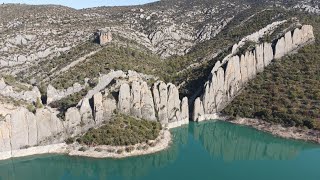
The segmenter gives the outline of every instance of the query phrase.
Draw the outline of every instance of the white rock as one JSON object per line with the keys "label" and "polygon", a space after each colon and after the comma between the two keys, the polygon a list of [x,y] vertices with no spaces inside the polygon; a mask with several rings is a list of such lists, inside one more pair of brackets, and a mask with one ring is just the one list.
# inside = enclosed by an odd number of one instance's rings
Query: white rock
{"label": "white rock", "polygon": [[134,81],[133,83],[132,81],[131,95],[131,99],[130,106],[131,104],[130,113],[131,115],[138,118],[142,118],[141,109],[141,87],[140,82],[136,81]]}
{"label": "white rock", "polygon": [[131,107],[130,102],[131,98],[130,93],[130,87],[129,85],[125,83],[126,84],[122,84],[120,87],[119,93],[118,108],[120,112],[128,115],[130,114],[130,105]]}
{"label": "white rock", "polygon": [[143,82],[141,85],[141,112],[142,118],[146,120],[155,121],[157,120],[155,114],[155,110],[152,93],[148,86],[146,82]]}

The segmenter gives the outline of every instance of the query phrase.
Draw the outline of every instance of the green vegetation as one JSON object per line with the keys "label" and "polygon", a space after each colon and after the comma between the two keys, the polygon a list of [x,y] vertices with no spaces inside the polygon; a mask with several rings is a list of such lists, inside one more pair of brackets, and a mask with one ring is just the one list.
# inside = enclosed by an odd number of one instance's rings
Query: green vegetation
{"label": "green vegetation", "polygon": [[86,88],[81,91],[68,96],[62,99],[51,103],[50,106],[53,108],[58,108],[59,112],[61,112],[57,115],[60,119],[64,120],[65,114],[69,107],[75,107],[83,97],[87,94],[88,90],[88,88]]}
{"label": "green vegetation", "polygon": [[[90,40],[91,41],[86,41],[79,45],[70,49],[69,51],[63,52],[62,52],[60,56],[54,58],[46,61],[42,61],[35,65],[31,67],[28,71],[33,72],[29,74],[24,71],[21,71],[21,72],[17,74],[17,78],[22,81],[28,83],[29,83],[29,80],[33,78],[37,80],[39,84],[44,78],[49,77],[57,71],[55,70],[59,70],[81,57],[82,57],[91,52],[100,48],[100,46]],[[61,84],[63,84],[63,86],[59,86],[59,84],[56,84],[58,89],[67,88],[73,85],[73,83],[68,83],[68,79],[65,79]]]}
{"label": "green vegetation", "polygon": [[18,82],[14,76],[10,75],[4,75],[3,77],[6,84],[13,87],[15,91],[28,91],[32,90],[32,87],[29,88],[29,87]]}
{"label": "green vegetation", "polygon": [[275,62],[267,68],[252,81],[248,85],[245,89],[224,111],[224,113],[234,116],[254,118],[259,118],[267,121],[284,124],[290,126],[305,126],[309,128],[320,129],[320,73],[319,69],[320,65],[320,56],[318,52],[320,45],[318,40],[315,45],[310,45],[301,49],[298,54],[292,55]]}
{"label": "green vegetation", "polygon": [[314,44],[306,46],[298,51],[298,53],[285,57],[280,60],[276,61],[266,68],[264,72],[258,75],[255,79],[248,83],[248,85],[237,98],[236,97],[232,103],[224,109],[223,113],[236,117],[259,118],[269,122],[278,123],[288,126],[304,126],[308,128],[320,130],[320,56],[319,52],[320,46],[320,17],[301,14],[299,17],[303,24],[309,24],[313,25],[316,38],[316,42]]}
{"label": "green vegetation", "polygon": [[[155,140],[158,136],[161,129],[161,124],[158,122],[149,121],[143,120],[139,120],[129,116],[117,114],[114,117],[112,121],[97,129],[92,129],[88,131],[85,135],[76,140],[79,142],[88,145],[104,145],[121,146],[125,146],[134,145],[140,143],[146,142],[149,140]],[[130,153],[133,149],[129,147],[125,150]]]}

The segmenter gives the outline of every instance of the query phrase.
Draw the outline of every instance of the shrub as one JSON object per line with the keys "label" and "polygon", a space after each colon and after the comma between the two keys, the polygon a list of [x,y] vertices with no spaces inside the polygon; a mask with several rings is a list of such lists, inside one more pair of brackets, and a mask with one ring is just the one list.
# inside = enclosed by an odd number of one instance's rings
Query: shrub
{"label": "shrub", "polygon": [[74,138],[71,138],[71,137],[65,140],[66,145],[67,144],[73,144],[74,142]]}
{"label": "shrub", "polygon": [[153,122],[145,120],[139,120],[132,117],[120,114],[118,114],[113,117],[112,121],[108,122],[104,125],[99,128],[95,129],[90,129],[86,134],[79,138],[78,142],[88,145],[102,145],[123,146],[128,146],[133,145],[151,140],[155,140],[158,137],[161,130],[161,124],[158,122]]}
{"label": "shrub", "polygon": [[125,151],[129,153],[133,151],[135,148],[136,147],[130,146],[129,146],[125,148]]}

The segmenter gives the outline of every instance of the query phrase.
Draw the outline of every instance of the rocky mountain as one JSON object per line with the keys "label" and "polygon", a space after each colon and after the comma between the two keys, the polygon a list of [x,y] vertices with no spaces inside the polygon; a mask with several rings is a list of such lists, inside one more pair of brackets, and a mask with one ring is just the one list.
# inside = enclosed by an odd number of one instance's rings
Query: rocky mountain
{"label": "rocky mountain", "polygon": [[101,7],[77,10],[65,7],[48,5],[37,6],[18,4],[0,4],[0,103],[0,151],[9,151],[36,145],[45,145],[64,141],[67,138],[77,136],[110,120],[115,111],[138,118],[161,122],[165,126],[172,128],[188,123],[189,117],[196,121],[212,118],[234,99],[256,75],[260,73],[270,64],[286,56],[297,52],[301,48],[309,44],[318,43],[319,25],[319,1],[279,0],[275,1],[253,0],[164,0],[140,6],[118,7]]}

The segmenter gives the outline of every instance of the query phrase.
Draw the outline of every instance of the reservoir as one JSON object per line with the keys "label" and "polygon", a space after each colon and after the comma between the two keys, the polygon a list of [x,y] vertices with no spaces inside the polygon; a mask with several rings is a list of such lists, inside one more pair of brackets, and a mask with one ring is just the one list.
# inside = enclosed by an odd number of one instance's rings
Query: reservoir
{"label": "reservoir", "polygon": [[286,180],[320,180],[320,145],[299,141],[283,139],[271,135],[248,127],[241,126],[219,121],[208,121],[200,123],[191,123],[187,126],[177,128],[172,130],[173,142],[169,149],[158,153],[144,156],[133,157],[122,159],[98,159],[78,157],[71,157],[63,155],[46,155],[27,157],[8,160],[4,161],[0,161],[0,180],[104,180],[199,180]]}

